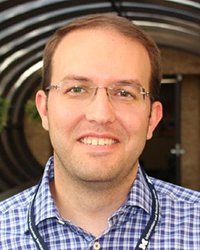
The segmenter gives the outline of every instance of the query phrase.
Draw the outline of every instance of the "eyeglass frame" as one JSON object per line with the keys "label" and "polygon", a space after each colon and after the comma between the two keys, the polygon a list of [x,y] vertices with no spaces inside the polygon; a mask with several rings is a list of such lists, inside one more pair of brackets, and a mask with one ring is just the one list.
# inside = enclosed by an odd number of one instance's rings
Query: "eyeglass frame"
{"label": "eyeglass frame", "polygon": [[[135,83],[130,84],[132,85],[134,84],[139,90],[139,95],[140,93],[143,97],[143,99],[144,101],[146,97],[149,97],[151,102],[155,101],[154,100],[154,99],[150,92],[145,90],[145,89],[141,84]],[[109,87],[101,86],[92,86],[88,87],[87,85],[88,89],[93,89],[95,90],[92,96],[91,94],[91,98],[92,97],[96,96],[98,89],[105,89],[106,91],[106,93],[109,98],[109,100],[112,99],[112,94],[107,90],[113,90],[114,88],[107,86]],[[51,84],[45,88],[44,92],[48,92],[53,89],[57,90],[62,89],[62,85],[68,83],[68,81],[62,81],[56,84]],[[79,87],[78,85],[74,85],[73,87]],[[110,86],[114,86],[117,84],[113,84]],[[128,84],[127,85],[128,87]]]}

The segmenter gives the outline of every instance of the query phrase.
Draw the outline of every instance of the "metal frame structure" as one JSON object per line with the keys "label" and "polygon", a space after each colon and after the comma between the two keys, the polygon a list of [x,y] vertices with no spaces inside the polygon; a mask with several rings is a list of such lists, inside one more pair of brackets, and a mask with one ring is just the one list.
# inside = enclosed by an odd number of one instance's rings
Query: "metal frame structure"
{"label": "metal frame structure", "polygon": [[40,165],[32,154],[28,146],[24,132],[24,108],[27,101],[40,83],[40,74],[42,53],[46,40],[56,29],[72,19],[86,14],[99,13],[115,13],[128,18],[138,24],[154,38],[160,47],[168,47],[183,50],[200,56],[200,2],[187,0],[155,0],[151,1],[143,0],[131,1],[70,0],[40,0],[34,1],[26,0],[0,0],[0,96],[6,97],[9,101],[11,105],[8,116],[8,125],[3,131],[0,136],[0,192],[28,181],[41,175],[42,169]]}

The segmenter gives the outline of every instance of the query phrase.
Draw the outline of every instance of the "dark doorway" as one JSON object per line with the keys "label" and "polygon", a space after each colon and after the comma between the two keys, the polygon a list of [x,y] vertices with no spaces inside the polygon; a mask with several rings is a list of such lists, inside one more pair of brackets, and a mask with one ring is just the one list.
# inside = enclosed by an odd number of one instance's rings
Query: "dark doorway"
{"label": "dark doorway", "polygon": [[156,130],[152,139],[148,141],[144,151],[140,159],[141,163],[144,167],[148,173],[148,174],[157,178],[177,184],[180,184],[180,157],[184,153],[181,148],[180,133],[180,105],[181,87],[181,83],[182,77],[179,75],[175,76],[164,76],[161,87],[161,93],[160,98],[163,105],[164,115],[162,120]]}

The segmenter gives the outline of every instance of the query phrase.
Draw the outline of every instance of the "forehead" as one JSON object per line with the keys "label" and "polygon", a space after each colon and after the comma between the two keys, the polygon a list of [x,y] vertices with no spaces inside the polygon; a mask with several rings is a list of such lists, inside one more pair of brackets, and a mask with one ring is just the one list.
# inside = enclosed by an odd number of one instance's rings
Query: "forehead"
{"label": "forehead", "polygon": [[[122,40],[125,42],[126,46],[130,45],[132,42],[132,46],[135,46],[137,44],[144,48],[143,49],[147,51],[143,44],[142,39],[142,37],[140,42],[139,38],[134,37],[134,34],[132,38],[131,35],[124,35],[123,33],[116,29],[112,27],[96,27],[94,28],[82,28],[74,30],[71,31],[62,37],[59,42],[56,49],[55,48],[55,52],[63,46],[70,46],[74,47],[78,44],[80,46],[85,46],[85,42],[89,42],[98,45],[101,40],[101,42],[106,41],[107,43],[109,42],[114,44],[112,45],[118,45],[117,42],[119,42],[119,44]],[[81,43],[77,43],[80,41],[81,39]],[[76,39],[76,44],[75,42]],[[70,43],[72,42],[73,44]]]}
{"label": "forehead", "polygon": [[[129,77],[134,76],[134,73],[142,78],[150,79],[150,72],[151,70],[149,57],[147,52],[143,45],[136,40],[128,38],[117,31],[113,29],[107,29],[97,28],[95,29],[84,29],[73,31],[63,37],[56,49],[53,58],[52,77],[56,77],[56,81],[59,76],[66,76],[63,74],[90,74],[96,76],[100,75],[106,77]],[[89,77],[91,76],[87,75],[85,76]]]}

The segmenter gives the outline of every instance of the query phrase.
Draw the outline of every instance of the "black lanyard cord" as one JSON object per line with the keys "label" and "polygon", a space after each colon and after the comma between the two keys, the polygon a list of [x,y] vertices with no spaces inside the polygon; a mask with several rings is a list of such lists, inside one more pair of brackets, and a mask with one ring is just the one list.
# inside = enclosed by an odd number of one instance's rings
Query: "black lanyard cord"
{"label": "black lanyard cord", "polygon": [[28,213],[28,225],[31,235],[34,240],[34,241],[37,246],[38,250],[48,250],[46,245],[43,239],[39,233],[36,227],[34,219],[34,204],[40,185],[42,180],[40,180],[36,188],[34,196],[30,205],[30,207]]}
{"label": "black lanyard cord", "polygon": [[158,222],[159,216],[159,203],[156,191],[153,185],[142,168],[142,172],[146,182],[147,183],[152,196],[152,209],[150,218],[139,240],[135,249],[136,250],[141,250],[139,249],[146,250],[150,240],[150,239],[155,230],[155,228]]}

